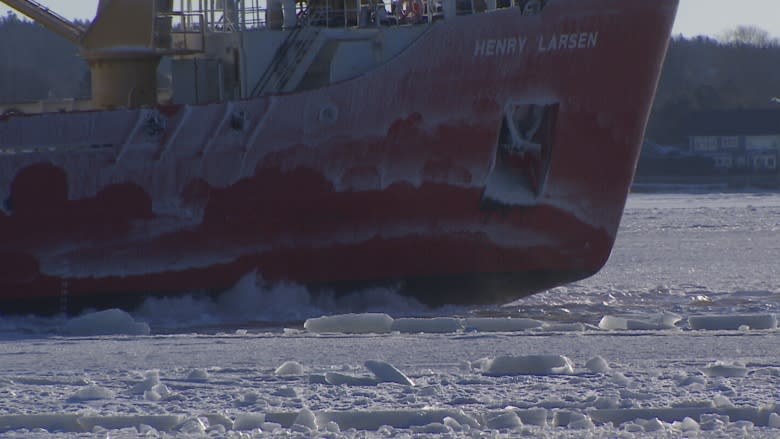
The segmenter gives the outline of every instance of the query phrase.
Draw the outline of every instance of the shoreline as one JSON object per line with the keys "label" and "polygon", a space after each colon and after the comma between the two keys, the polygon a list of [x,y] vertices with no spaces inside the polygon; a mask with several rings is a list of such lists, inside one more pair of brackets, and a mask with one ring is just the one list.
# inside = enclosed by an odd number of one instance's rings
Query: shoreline
{"label": "shoreline", "polygon": [[772,174],[770,175],[720,175],[698,176],[636,176],[631,187],[631,193],[686,192],[714,192],[775,191],[780,190],[780,174]]}

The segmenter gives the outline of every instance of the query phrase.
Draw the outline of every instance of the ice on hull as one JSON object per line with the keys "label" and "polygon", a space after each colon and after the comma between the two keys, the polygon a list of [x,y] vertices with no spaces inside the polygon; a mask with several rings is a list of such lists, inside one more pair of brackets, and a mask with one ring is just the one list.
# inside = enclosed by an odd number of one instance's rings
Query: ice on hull
{"label": "ice on hull", "polygon": [[[151,294],[223,291],[254,270],[266,280],[340,289],[380,282],[403,282],[407,292],[429,304],[499,302],[590,275],[604,265],[613,244],[667,42],[675,1],[662,6],[607,0],[578,1],[550,1],[542,15],[526,17],[517,9],[498,10],[434,24],[394,59],[360,76],[317,89],[214,104],[5,117],[0,123],[0,190],[5,201],[0,217],[0,284],[5,293],[3,310],[49,301],[55,309],[75,310],[90,304],[113,304]],[[592,14],[614,6],[616,15]],[[623,35],[635,35],[629,45]]]}

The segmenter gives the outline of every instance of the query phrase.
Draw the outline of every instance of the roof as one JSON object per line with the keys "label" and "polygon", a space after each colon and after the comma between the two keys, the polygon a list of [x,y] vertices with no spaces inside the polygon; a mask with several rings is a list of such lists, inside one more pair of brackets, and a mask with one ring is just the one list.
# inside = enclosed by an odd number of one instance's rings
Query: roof
{"label": "roof", "polygon": [[750,135],[780,135],[780,110],[722,110],[718,111],[704,111],[691,114],[684,124],[684,132],[689,136],[727,136]]}
{"label": "roof", "polygon": [[642,144],[641,155],[645,157],[683,157],[692,155],[687,149],[687,145],[685,149],[675,146],[667,146],[656,143],[646,139]]}

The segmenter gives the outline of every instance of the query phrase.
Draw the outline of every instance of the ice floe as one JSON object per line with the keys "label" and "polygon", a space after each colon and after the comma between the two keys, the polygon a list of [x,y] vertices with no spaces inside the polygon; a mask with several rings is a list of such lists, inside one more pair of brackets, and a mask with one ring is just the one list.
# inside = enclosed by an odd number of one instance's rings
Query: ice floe
{"label": "ice floe", "polygon": [[209,378],[209,374],[207,370],[201,368],[197,368],[189,371],[186,378],[188,381],[199,382],[206,382]]}
{"label": "ice floe", "polygon": [[83,401],[103,399],[111,399],[115,397],[115,393],[109,389],[96,385],[90,385],[76,391],[70,398],[70,400],[75,401]]}
{"label": "ice floe", "polygon": [[127,313],[118,309],[107,310],[90,313],[71,319],[64,325],[63,332],[68,335],[77,336],[129,335],[150,335],[150,328],[148,324],[143,322],[137,322]]}
{"label": "ice floe", "polygon": [[716,362],[702,369],[702,373],[709,377],[743,377],[747,375],[748,369],[742,364],[738,362],[734,362],[729,364],[722,362]]}
{"label": "ice floe", "polygon": [[304,370],[303,366],[299,363],[295,361],[286,361],[275,370],[275,375],[282,376],[289,376],[302,375],[304,374]]}
{"label": "ice floe", "polygon": [[444,317],[438,317],[434,318],[400,318],[394,319],[391,326],[391,330],[403,333],[451,333],[456,332],[462,329],[461,320],[456,318]]}
{"label": "ice floe", "polygon": [[304,328],[309,331],[315,333],[341,333],[356,334],[379,333],[386,333],[390,332],[393,324],[393,319],[386,314],[380,313],[366,313],[362,314],[351,314],[327,316],[305,320]]}
{"label": "ice floe", "polygon": [[682,317],[672,313],[664,313],[657,315],[623,317],[611,316],[607,315],[602,318],[599,324],[599,328],[606,330],[648,330],[671,329],[676,327],[676,323],[680,321]]}
{"label": "ice floe", "polygon": [[594,373],[603,373],[601,374],[607,373],[611,370],[606,360],[600,356],[597,356],[590,359],[586,362],[585,367],[589,370]]}
{"label": "ice floe", "polygon": [[[245,279],[221,301],[153,301],[132,319],[118,313],[84,324],[83,332],[65,330],[79,321],[0,318],[0,360],[0,437],[18,439],[87,437],[254,438],[297,437],[459,437],[637,438],[673,437],[775,439],[780,436],[780,361],[777,354],[777,311],[780,301],[776,264],[779,195],[707,195],[713,202],[691,207],[690,197],[664,196],[675,208],[659,209],[643,197],[632,198],[610,263],[595,277],[518,301],[510,306],[430,311],[404,305],[398,294],[340,300],[312,301],[302,286],[270,288]],[[328,313],[378,311],[368,319],[361,315],[312,320],[302,329],[301,320]],[[393,367],[416,385],[399,384],[396,374],[370,369],[368,359]],[[150,322],[154,336],[145,331],[116,331],[132,320]],[[497,375],[487,373],[503,354],[513,359]],[[185,324],[185,330],[157,329],[170,317]],[[570,360],[572,373],[552,373],[565,364],[564,357]],[[269,318],[279,323],[266,332],[261,324]],[[186,325],[212,325],[199,334]],[[711,257],[711,248],[719,248],[726,257]],[[549,361],[529,360],[532,356],[546,356]],[[103,337],[107,329],[122,336]],[[372,306],[379,297],[383,306]]]}
{"label": "ice floe", "polygon": [[[20,433],[13,437],[24,437],[25,432],[83,433],[107,431],[109,436],[123,437],[122,434],[183,437],[200,436],[205,434],[222,436],[230,432],[249,432],[252,436],[271,437],[301,434],[306,436],[326,434],[330,437],[340,437],[343,431],[351,438],[357,432],[373,432],[379,435],[401,436],[408,435],[481,435],[502,432],[507,435],[546,436],[545,429],[556,428],[556,436],[634,437],[626,434],[665,432],[688,435],[711,431],[721,432],[719,438],[746,431],[756,437],[773,437],[771,432],[761,436],[757,429],[780,429],[780,416],[777,408],[737,407],[724,397],[708,403],[692,401],[677,407],[618,407],[625,404],[616,399],[600,398],[581,406],[550,400],[549,409],[541,407],[518,408],[509,406],[503,409],[471,412],[450,408],[389,409],[379,407],[373,408],[315,409],[304,406],[296,410],[281,411],[265,409],[235,413],[231,416],[218,413],[194,413],[190,415],[129,414],[98,415],[86,413],[26,414],[0,415],[0,433]],[[564,356],[503,357],[504,369],[512,376],[518,372],[537,374],[543,372],[572,374],[573,367]],[[377,378],[385,377],[385,382],[395,382],[396,374],[404,375],[389,363],[374,360],[365,362],[368,369],[378,370]],[[83,397],[75,400],[89,401],[91,395],[109,399],[120,398],[120,395],[95,385],[89,385],[78,391]],[[146,372],[142,388],[159,386],[160,379],[158,371]],[[444,389],[429,393],[426,387],[417,390],[421,396],[438,396]],[[250,400],[257,404],[262,395],[256,394]],[[496,359],[485,362],[491,368]],[[320,400],[327,392],[320,390]],[[603,358],[594,363],[607,363]],[[139,384],[130,385],[138,391]]]}
{"label": "ice floe", "polygon": [[[525,331],[540,332],[581,332],[596,327],[580,322],[545,322],[539,320],[524,318],[476,317],[463,318],[447,317],[417,318],[393,318],[386,314],[366,313],[362,314],[347,314],[328,316],[309,319],[304,322],[304,329],[312,333],[377,334],[383,334],[394,332],[413,334],[419,333],[442,334],[446,333],[479,332],[489,333],[496,332],[521,332]],[[659,324],[652,327],[662,329],[670,328]]]}
{"label": "ice floe", "polygon": [[513,430],[523,426],[523,422],[514,411],[509,411],[489,418],[485,420],[485,426],[492,429],[503,430],[501,429]]}
{"label": "ice floe", "polygon": [[[383,313],[364,313],[325,316],[306,320],[303,328],[310,333],[385,334],[393,332],[408,333],[428,333],[433,334],[467,332],[581,332],[596,328],[582,322],[561,323],[522,318],[471,317],[467,318],[445,317],[421,318],[393,318]],[[148,323],[135,321],[129,313],[115,309],[85,314],[67,321],[62,329],[63,334],[77,336],[129,335],[149,335],[151,331]],[[691,316],[687,318],[688,328],[695,330],[764,330],[777,328],[777,317],[772,314],[756,314],[752,315],[735,315]],[[683,321],[683,317],[674,313],[667,312],[658,314],[623,316],[606,315],[601,318],[597,329],[612,331],[651,330],[679,329],[678,323]]]}
{"label": "ice floe", "polygon": [[234,430],[240,431],[247,430],[252,430],[258,428],[263,428],[266,418],[264,413],[242,413],[237,416],[233,423],[232,428]]}
{"label": "ice floe", "polygon": [[390,382],[410,386],[414,386],[414,382],[394,366],[384,361],[371,360],[367,360],[364,364],[366,368],[372,372],[376,377],[379,380],[383,382]]}
{"label": "ice floe", "polygon": [[752,330],[777,329],[777,319],[775,315],[771,314],[756,314],[754,315],[720,315],[698,316],[690,316],[688,319],[689,326],[695,330],[732,330],[747,329]]}
{"label": "ice floe", "polygon": [[[447,436],[616,437],[776,437],[780,428],[780,409],[777,405],[780,367],[772,353],[776,342],[769,317],[754,315],[709,320],[704,326],[668,313],[603,318],[601,328],[587,324],[551,323],[533,319],[495,318],[393,318],[384,314],[352,314],[308,320],[305,328],[271,334],[244,332],[240,337],[231,332],[209,336],[81,337],[37,340],[18,349],[30,358],[54,358],[47,364],[70,365],[57,373],[29,361],[22,367],[13,366],[18,359],[6,351],[16,343],[0,343],[0,353],[10,371],[0,374],[0,394],[8,409],[0,414],[0,433],[12,438],[55,435],[98,434],[114,437],[158,436],[263,437]],[[679,352],[694,353],[680,360]],[[222,357],[215,362],[211,348]],[[514,352],[522,354],[500,355],[496,352]]]}
{"label": "ice floe", "polygon": [[308,429],[313,430],[318,430],[318,425],[317,418],[313,412],[307,408],[303,408],[298,414],[293,422],[293,426],[302,426]]}
{"label": "ice floe", "polygon": [[324,380],[327,384],[336,385],[358,386],[375,385],[379,383],[379,380],[371,376],[356,376],[344,374],[336,372],[329,372],[324,375]]}
{"label": "ice floe", "polygon": [[463,318],[449,317],[417,318],[402,318],[394,319],[386,314],[344,314],[308,319],[304,324],[304,329],[312,333],[377,334],[385,334],[390,332],[444,334],[448,333],[477,332],[487,333],[500,332],[582,332],[592,330],[615,331],[649,331],[690,329],[695,330],[764,330],[777,329],[777,317],[772,314],[697,316],[684,317],[675,313],[665,312],[643,315],[618,316],[608,315],[602,316],[597,326],[582,322],[547,322],[540,320],[524,318],[474,317]]}
{"label": "ice floe", "polygon": [[402,372],[394,366],[386,362],[377,360],[368,360],[364,362],[365,368],[371,372],[373,376],[361,375],[354,375],[337,372],[327,372],[321,377],[313,374],[310,378],[310,382],[319,382],[338,386],[342,385],[351,386],[374,386],[380,383],[392,383],[401,384],[407,386],[415,386],[414,382]]}
{"label": "ice floe", "polygon": [[463,320],[463,329],[484,332],[507,332],[522,331],[530,329],[540,328],[545,324],[538,320],[523,318],[467,318]]}
{"label": "ice floe", "polygon": [[517,375],[539,375],[562,374],[570,374],[574,373],[574,368],[571,360],[564,356],[560,355],[527,355],[525,356],[502,356],[489,360],[482,366],[484,374],[492,376]]}
{"label": "ice floe", "polygon": [[151,370],[144,373],[144,377],[143,381],[137,383],[132,386],[129,392],[133,394],[144,394],[144,393],[152,390],[156,386],[160,384],[159,370]]}

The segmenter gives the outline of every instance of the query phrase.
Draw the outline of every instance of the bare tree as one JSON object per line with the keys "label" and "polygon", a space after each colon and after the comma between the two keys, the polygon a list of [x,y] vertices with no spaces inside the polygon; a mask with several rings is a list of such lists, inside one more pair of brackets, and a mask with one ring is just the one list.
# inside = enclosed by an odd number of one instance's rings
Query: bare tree
{"label": "bare tree", "polygon": [[721,33],[720,40],[724,44],[736,46],[749,46],[762,48],[775,47],[780,46],[780,40],[773,38],[769,32],[756,26],[748,25],[741,25],[731,29],[727,30]]}

